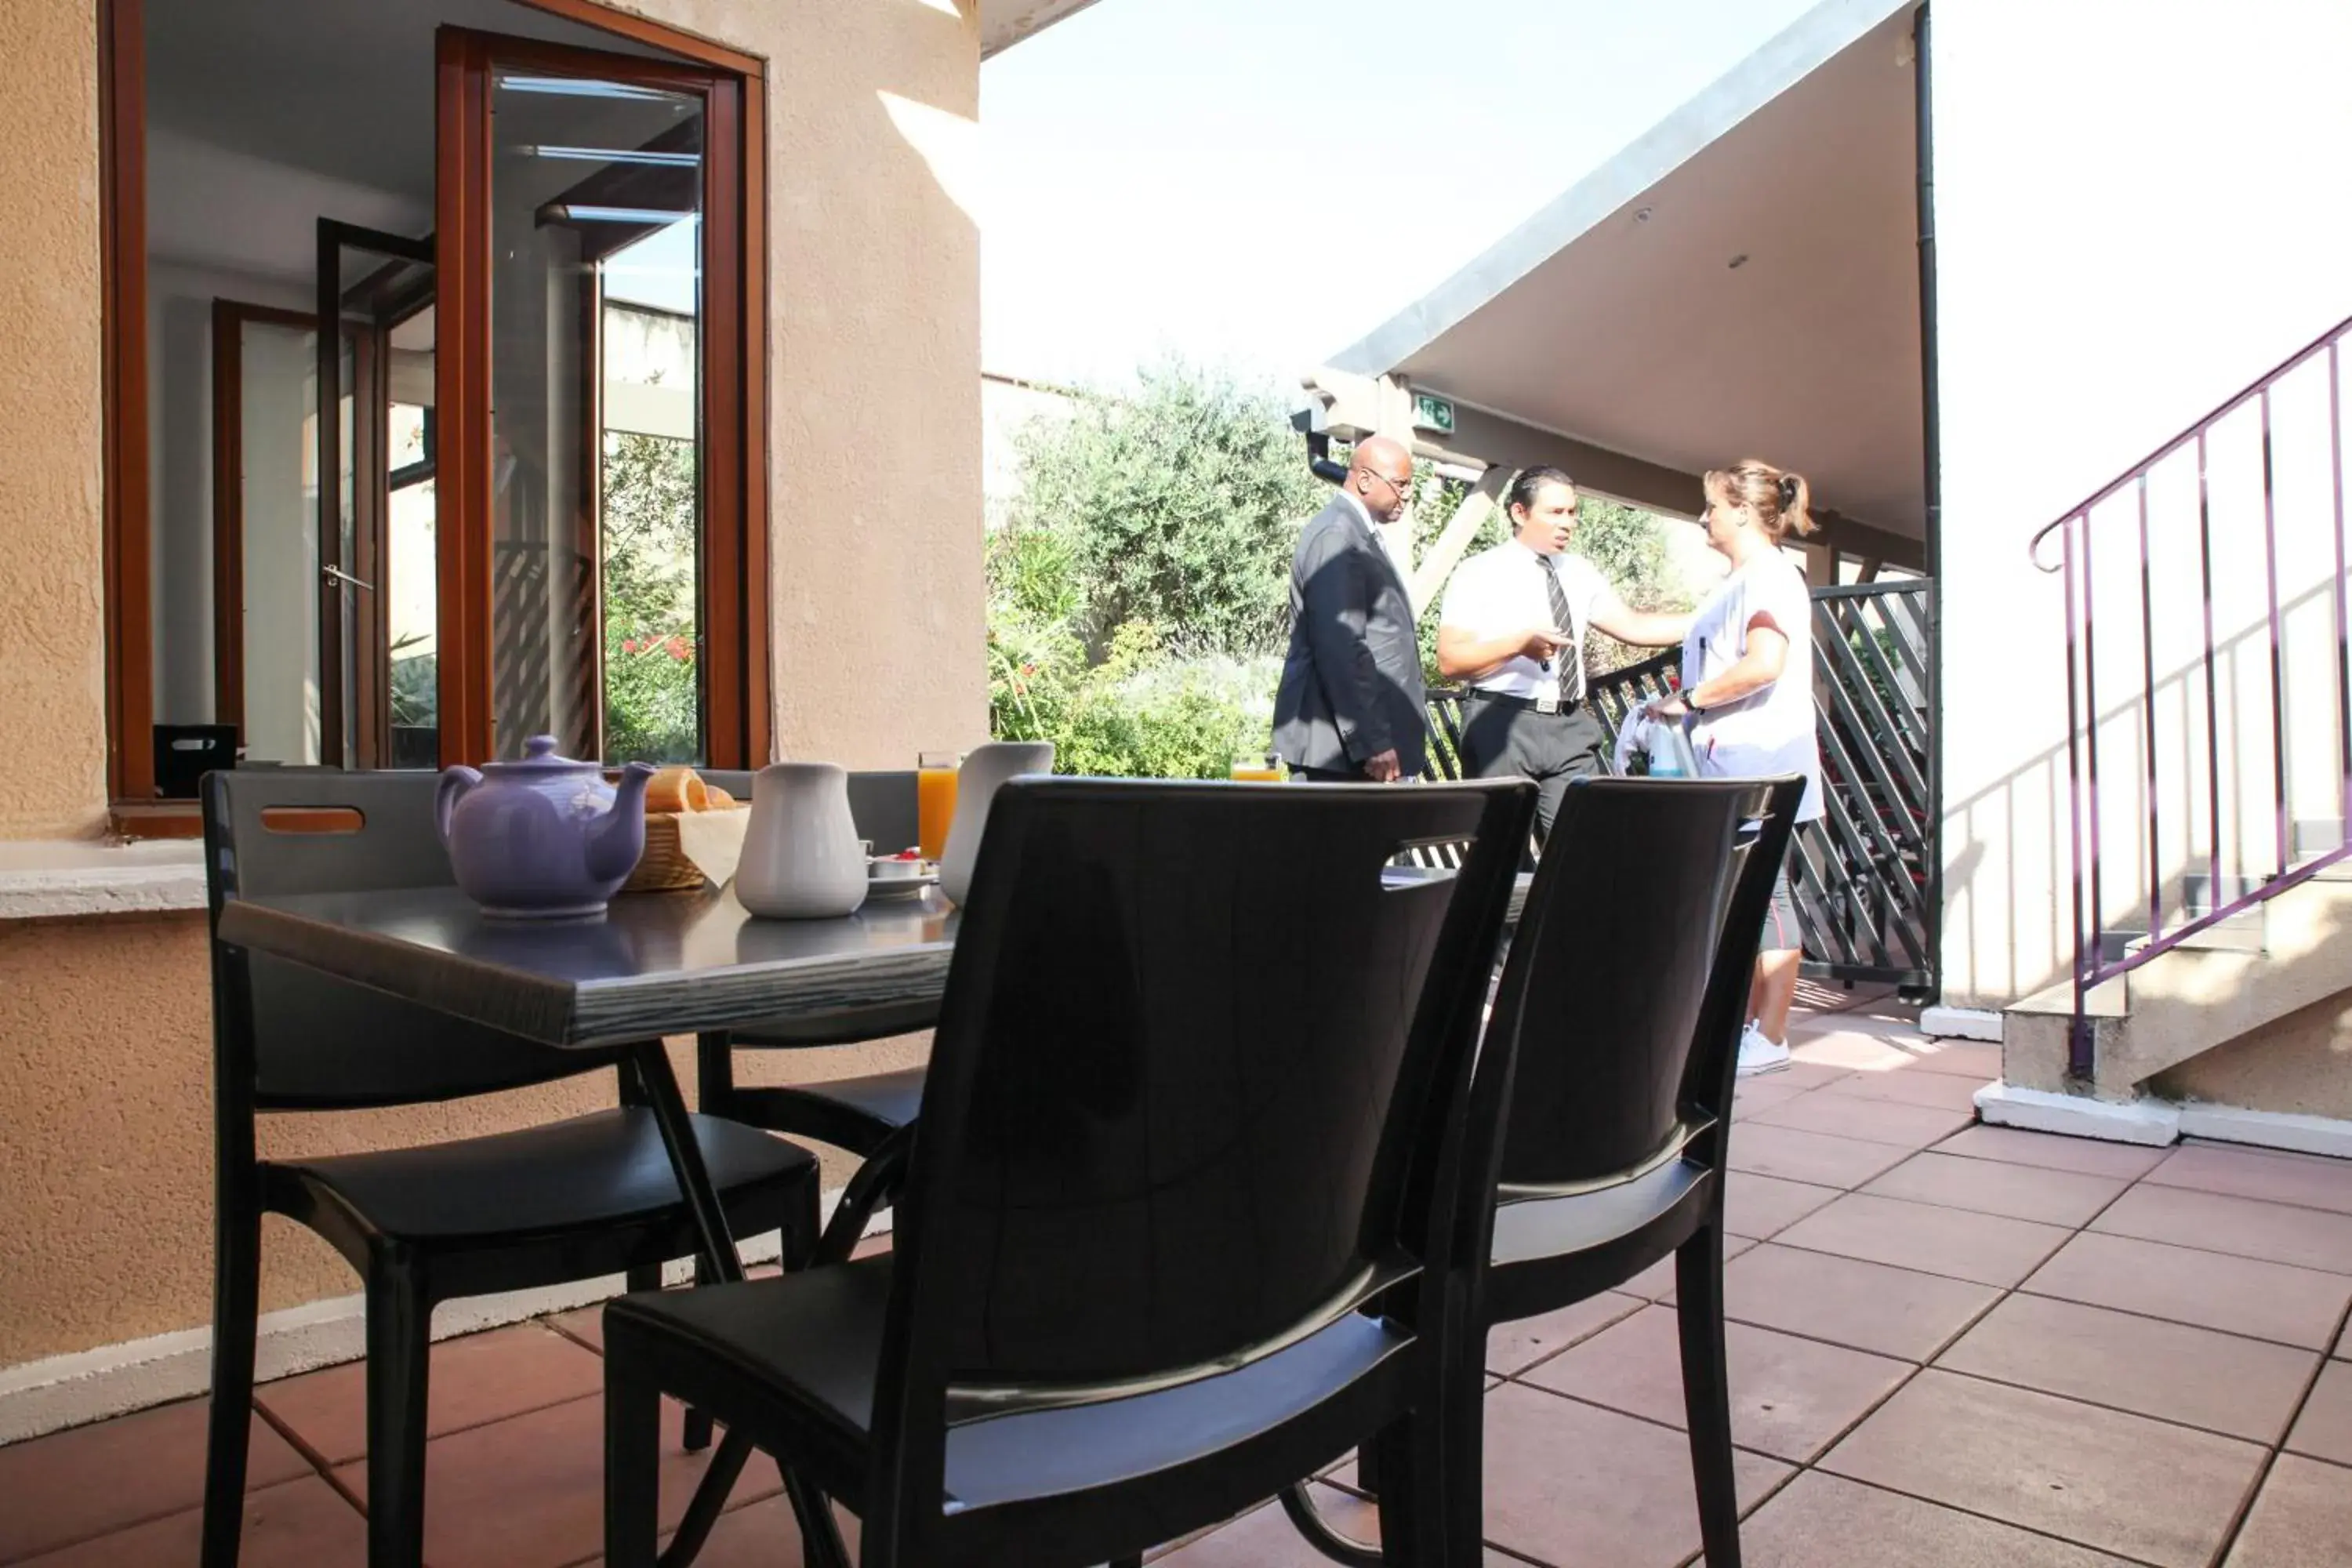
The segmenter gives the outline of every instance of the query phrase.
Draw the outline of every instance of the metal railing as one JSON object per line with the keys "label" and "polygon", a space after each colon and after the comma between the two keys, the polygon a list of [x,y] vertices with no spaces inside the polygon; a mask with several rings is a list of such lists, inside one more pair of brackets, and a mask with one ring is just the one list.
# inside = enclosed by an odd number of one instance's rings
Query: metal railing
{"label": "metal railing", "polygon": [[[2063,578],[2067,679],[2068,824],[2072,848],[2073,1002],[2068,1071],[2082,1079],[2095,1072],[2091,993],[2352,856],[2352,672],[2347,658],[2347,564],[2342,366],[2350,319],[2331,329],[2035,533],[2029,546],[2035,564]],[[2138,766],[2121,782],[2124,807],[2112,767],[2102,780],[2102,731],[2131,727]],[[2292,602],[2282,598],[2282,555],[2313,573],[2332,563],[2325,586]],[[2325,779],[2332,816],[2298,825],[2296,774]],[[2304,737],[2317,726],[2331,731],[2327,757],[2301,752]],[[2244,601],[2242,628],[2221,634],[2232,585]],[[2182,657],[2170,670],[2160,643],[2187,622],[2196,639],[2176,635]],[[2113,692],[2119,669],[2128,699],[2101,712],[2102,674]],[[2283,443],[2277,420],[2291,411],[2303,440]],[[2246,533],[2260,510],[2259,582]],[[2306,825],[2335,843],[2316,849],[2305,842]],[[2055,535],[2059,560],[2044,560],[2044,543]],[[2313,618],[2324,605],[2333,620],[2324,632]],[[2178,491],[2177,510],[2150,499]]]}
{"label": "metal railing", "polygon": [[[1882,982],[1930,992],[1937,984],[1937,914],[1931,898],[1935,833],[1930,801],[1933,718],[1928,706],[1934,651],[1927,617],[1930,584],[1920,578],[1812,590],[1817,731],[1821,752],[1824,815],[1800,828],[1789,861],[1809,975],[1821,979]],[[1644,702],[1672,691],[1681,656],[1670,651],[1591,679],[1588,700],[1611,747],[1628,715]],[[1440,689],[1430,693],[1433,776],[1457,777],[1461,720],[1458,693]]]}

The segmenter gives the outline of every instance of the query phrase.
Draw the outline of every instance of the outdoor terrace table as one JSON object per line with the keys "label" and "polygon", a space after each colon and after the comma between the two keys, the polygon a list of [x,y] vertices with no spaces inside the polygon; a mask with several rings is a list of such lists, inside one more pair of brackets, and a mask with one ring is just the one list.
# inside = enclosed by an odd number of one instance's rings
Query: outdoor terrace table
{"label": "outdoor terrace table", "polygon": [[[818,921],[754,921],[730,891],[620,897],[598,920],[527,923],[487,918],[454,887],[407,890],[229,899],[217,927],[221,940],[557,1049],[627,1047],[693,1221],[705,1279],[740,1281],[744,1273],[662,1039],[772,1020],[942,995],[958,919],[936,890],[910,900],[877,902],[849,918]],[[730,1433],[673,1545],[674,1560],[691,1559],[749,1450]],[[803,1530],[832,1531],[832,1516],[822,1497],[788,1468],[782,1475]]]}
{"label": "outdoor terrace table", "polygon": [[[528,922],[488,919],[455,888],[235,899],[223,905],[219,940],[394,995],[432,1010],[559,1049],[628,1047],[695,1226],[706,1279],[740,1280],[744,1270],[687,1115],[663,1037],[943,996],[959,917],[935,889],[916,899],[874,902],[848,918],[803,922],[751,919],[730,890],[618,897],[603,918],[584,921]],[[672,1549],[689,1560],[740,1468],[749,1445],[731,1435],[714,1461]],[[784,1479],[803,1528],[832,1528],[825,1503],[787,1469]],[[1515,922],[1530,879],[1520,876],[1509,913]],[[1386,874],[1400,879],[1447,874],[1400,868]]]}

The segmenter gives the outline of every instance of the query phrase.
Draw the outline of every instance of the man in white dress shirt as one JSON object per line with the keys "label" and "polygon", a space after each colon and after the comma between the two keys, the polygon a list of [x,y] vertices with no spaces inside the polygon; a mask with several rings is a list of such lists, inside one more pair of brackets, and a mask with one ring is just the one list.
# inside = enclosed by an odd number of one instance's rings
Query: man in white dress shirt
{"label": "man in white dress shirt", "polygon": [[1520,473],[1509,492],[1507,511],[1515,537],[1463,563],[1450,580],[1441,608],[1436,660],[1445,679],[1465,682],[1462,752],[1465,774],[1475,777],[1525,776],[1539,784],[1539,826],[1547,835],[1571,777],[1605,771],[1603,731],[1586,703],[1585,635],[1593,626],[1635,647],[1673,647],[1683,642],[1691,616],[1636,611],[1626,605],[1588,559],[1569,552],[1580,501],[1570,475],[1555,467]]}

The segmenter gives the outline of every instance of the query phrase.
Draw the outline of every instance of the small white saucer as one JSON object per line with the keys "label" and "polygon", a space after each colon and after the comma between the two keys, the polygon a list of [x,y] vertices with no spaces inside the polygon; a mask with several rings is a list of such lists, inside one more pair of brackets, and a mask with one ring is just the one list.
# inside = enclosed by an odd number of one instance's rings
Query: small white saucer
{"label": "small white saucer", "polygon": [[917,899],[928,889],[936,886],[940,879],[936,863],[924,863],[924,869],[916,876],[881,877],[869,869],[867,899],[869,902]]}

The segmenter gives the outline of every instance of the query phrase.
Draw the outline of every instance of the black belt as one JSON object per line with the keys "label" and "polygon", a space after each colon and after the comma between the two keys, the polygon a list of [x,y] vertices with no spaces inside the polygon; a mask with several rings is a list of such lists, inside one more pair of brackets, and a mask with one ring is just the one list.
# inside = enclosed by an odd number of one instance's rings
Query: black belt
{"label": "black belt", "polygon": [[1546,698],[1528,698],[1472,687],[1465,695],[1481,700],[1497,702],[1522,710],[1554,715],[1572,714],[1583,707],[1583,699],[1563,700]]}

